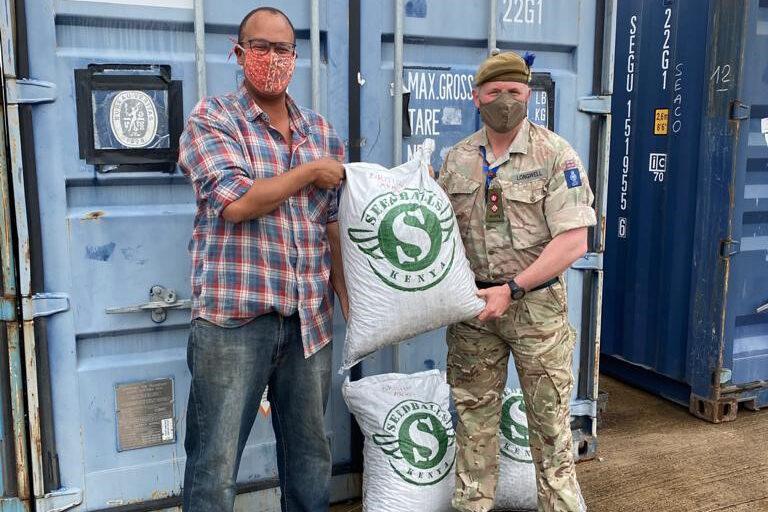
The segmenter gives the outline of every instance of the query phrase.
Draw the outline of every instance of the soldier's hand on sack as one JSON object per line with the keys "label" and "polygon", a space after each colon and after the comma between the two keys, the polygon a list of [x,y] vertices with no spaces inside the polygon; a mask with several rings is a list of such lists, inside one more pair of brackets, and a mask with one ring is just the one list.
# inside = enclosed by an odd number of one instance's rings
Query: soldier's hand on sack
{"label": "soldier's hand on sack", "polygon": [[313,162],[313,184],[318,187],[324,189],[330,189],[338,187],[341,181],[345,176],[345,171],[343,165],[335,159],[329,158],[321,158]]}
{"label": "soldier's hand on sack", "polygon": [[429,165],[429,174],[431,178],[435,179],[435,175],[434,170],[432,165]]}
{"label": "soldier's hand on sack", "polygon": [[511,302],[511,291],[508,285],[502,285],[478,290],[477,296],[486,301],[486,308],[478,315],[477,320],[482,321],[491,320],[500,317],[508,308]]}

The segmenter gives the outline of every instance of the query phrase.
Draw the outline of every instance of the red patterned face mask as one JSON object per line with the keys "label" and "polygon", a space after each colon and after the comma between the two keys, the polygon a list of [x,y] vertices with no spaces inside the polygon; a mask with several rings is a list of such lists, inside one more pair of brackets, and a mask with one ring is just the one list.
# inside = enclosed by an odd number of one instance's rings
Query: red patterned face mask
{"label": "red patterned face mask", "polygon": [[245,76],[256,92],[268,95],[273,95],[281,93],[286,89],[292,77],[295,66],[296,54],[284,55],[271,51],[265,54],[261,54],[254,50],[246,50],[240,46],[245,55],[244,72]]}

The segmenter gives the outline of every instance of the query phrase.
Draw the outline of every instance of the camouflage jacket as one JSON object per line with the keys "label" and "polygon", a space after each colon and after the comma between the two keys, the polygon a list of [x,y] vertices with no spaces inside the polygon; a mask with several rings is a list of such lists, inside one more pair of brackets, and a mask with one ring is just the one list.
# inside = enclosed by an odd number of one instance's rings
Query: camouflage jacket
{"label": "camouflage jacket", "polygon": [[[596,215],[591,205],[594,199],[585,170],[577,154],[566,140],[549,130],[525,120],[520,131],[506,153],[495,159],[484,127],[453,147],[446,156],[439,177],[439,183],[450,197],[470,264],[477,280],[489,282],[507,282],[532,264],[540,255],[547,243],[563,232],[581,227],[596,225]],[[501,192],[499,202],[503,215],[500,221],[487,222],[486,209],[489,204],[486,194],[481,146],[486,149],[491,168],[500,167],[488,190]]]}

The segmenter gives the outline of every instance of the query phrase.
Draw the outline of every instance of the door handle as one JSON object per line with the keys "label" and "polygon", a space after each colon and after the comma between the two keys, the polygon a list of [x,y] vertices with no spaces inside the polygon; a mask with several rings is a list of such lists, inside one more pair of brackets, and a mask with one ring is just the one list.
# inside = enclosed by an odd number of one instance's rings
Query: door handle
{"label": "door handle", "polygon": [[152,321],[156,323],[161,323],[165,321],[167,317],[167,311],[173,309],[191,309],[191,301],[188,299],[179,299],[175,290],[166,288],[160,285],[154,285],[150,290],[150,298],[149,302],[133,306],[115,307],[105,309],[107,314],[115,314],[134,313],[147,311],[151,312]]}
{"label": "door handle", "polygon": [[768,311],[768,303],[766,303],[761,306],[760,306],[756,309],[756,313],[761,313],[767,311]]}

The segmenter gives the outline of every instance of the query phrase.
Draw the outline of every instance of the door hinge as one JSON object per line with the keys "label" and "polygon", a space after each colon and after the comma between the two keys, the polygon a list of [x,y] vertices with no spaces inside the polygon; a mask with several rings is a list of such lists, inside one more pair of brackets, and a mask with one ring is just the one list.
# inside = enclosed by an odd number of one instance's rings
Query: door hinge
{"label": "door hinge", "polygon": [[732,239],[721,240],[720,247],[720,257],[727,259],[740,252],[739,251],[740,242]]}
{"label": "door hinge", "polygon": [[575,261],[570,267],[577,270],[603,270],[603,253],[586,253],[583,257]]}
{"label": "door hinge", "polygon": [[751,106],[743,103],[738,100],[734,100],[732,104],[731,111],[731,120],[746,120],[750,118],[751,110]]}
{"label": "door hinge", "polygon": [[17,79],[11,78],[6,80],[6,93],[7,103],[12,105],[17,104],[32,104],[47,103],[55,101],[57,92],[56,84],[44,81],[32,79]]}
{"label": "door hinge", "polygon": [[69,296],[63,293],[38,293],[27,299],[22,300],[31,303],[31,308],[24,308],[25,315],[25,320],[29,320],[33,318],[44,317],[67,311],[70,307]]}
{"label": "door hinge", "polygon": [[82,504],[82,491],[77,488],[63,488],[47,494],[43,497],[36,500],[35,507],[36,512],[62,512]]}
{"label": "door hinge", "polygon": [[601,114],[605,115],[611,113],[611,95],[596,95],[594,96],[587,96],[579,98],[578,103],[578,110],[585,113],[594,114]]}

